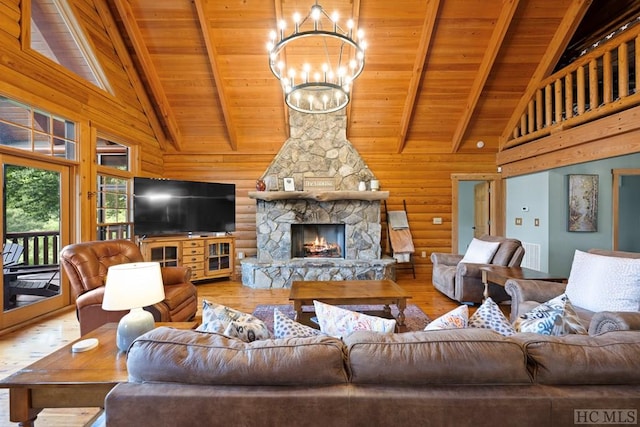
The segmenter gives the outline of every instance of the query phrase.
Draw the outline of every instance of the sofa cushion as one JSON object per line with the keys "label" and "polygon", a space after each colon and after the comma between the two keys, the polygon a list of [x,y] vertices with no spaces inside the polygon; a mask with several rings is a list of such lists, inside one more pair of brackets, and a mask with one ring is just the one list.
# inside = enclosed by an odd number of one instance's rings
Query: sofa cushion
{"label": "sofa cushion", "polygon": [[566,289],[566,293],[575,306],[582,307],[593,312],[606,311],[640,311],[640,259],[606,256],[576,250],[573,261]]}
{"label": "sofa cushion", "polygon": [[264,322],[253,315],[219,304],[205,300],[203,300],[202,323],[197,329],[199,331],[220,333],[229,336],[239,338],[246,342],[270,338],[270,333],[268,328]]}
{"label": "sofa cushion", "polygon": [[509,336],[514,334],[515,330],[496,303],[489,297],[482,304],[470,318],[468,324],[469,328],[478,328],[489,329],[505,336]]}
{"label": "sofa cushion", "polygon": [[364,331],[358,331],[344,338],[349,353],[349,368],[352,374],[351,382],[363,384],[422,385],[431,384],[501,384],[530,383],[531,379],[527,370],[526,356],[521,346],[507,338],[487,330],[479,329],[456,329],[452,330],[420,331],[397,334],[382,334]]}
{"label": "sofa cushion", "polygon": [[573,333],[584,334],[588,332],[581,323],[579,318],[570,301],[566,294],[562,294],[536,307],[530,311],[519,316],[514,323],[514,327],[517,332],[529,332],[547,335],[553,335],[560,336]]}
{"label": "sofa cushion", "polygon": [[274,337],[277,338],[300,337],[306,337],[324,335],[321,331],[302,324],[288,317],[275,307],[274,312],[274,322],[273,326],[274,330]]}
{"label": "sofa cushion", "polygon": [[425,328],[424,331],[447,329],[461,329],[467,327],[469,318],[467,305],[461,305],[430,322]]}
{"label": "sofa cushion", "polygon": [[530,368],[535,382],[543,384],[640,384],[640,364],[638,356],[640,352],[640,334],[636,331],[608,332],[597,336],[581,335],[568,335],[560,337],[526,333],[516,335],[510,338],[521,343],[531,363]]}
{"label": "sofa cushion", "polygon": [[486,241],[475,238],[473,238],[468,247],[461,262],[470,263],[479,263],[484,264],[489,263],[500,246],[500,242],[496,242]]}
{"label": "sofa cushion", "polygon": [[395,331],[396,319],[388,319],[372,316],[338,307],[327,304],[314,300],[314,306],[320,329],[324,333],[336,337],[343,337],[357,330],[367,330],[385,333],[392,333]]}
{"label": "sofa cushion", "polygon": [[215,385],[298,385],[339,384],[348,382],[348,375],[344,364],[345,346],[339,339],[325,336],[302,338],[271,339],[246,343],[237,339],[214,333],[204,333],[192,330],[180,330],[167,327],[159,327],[143,335],[134,341],[129,350],[127,361],[129,381],[138,382],[170,382]]}

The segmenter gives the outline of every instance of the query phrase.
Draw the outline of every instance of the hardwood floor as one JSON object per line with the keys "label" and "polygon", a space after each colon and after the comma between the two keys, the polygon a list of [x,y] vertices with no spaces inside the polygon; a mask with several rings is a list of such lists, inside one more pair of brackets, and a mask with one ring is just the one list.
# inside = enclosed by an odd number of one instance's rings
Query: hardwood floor
{"label": "hardwood floor", "polygon": [[[0,377],[4,377],[26,366],[62,346],[79,338],[79,327],[73,309],[38,323],[0,337]],[[257,290],[245,287],[236,281],[223,280],[198,285],[199,308],[204,298],[251,313],[258,304],[289,304],[289,289]],[[447,298],[433,288],[429,278],[419,276],[416,280],[408,273],[401,272],[396,281],[413,296],[407,303],[417,305],[433,319],[458,306],[458,303]],[[48,409],[41,412],[35,425],[57,427],[67,427],[82,426],[96,414],[99,409],[91,408],[79,409]],[[0,427],[16,426],[9,421],[9,411],[8,390],[0,389]]]}

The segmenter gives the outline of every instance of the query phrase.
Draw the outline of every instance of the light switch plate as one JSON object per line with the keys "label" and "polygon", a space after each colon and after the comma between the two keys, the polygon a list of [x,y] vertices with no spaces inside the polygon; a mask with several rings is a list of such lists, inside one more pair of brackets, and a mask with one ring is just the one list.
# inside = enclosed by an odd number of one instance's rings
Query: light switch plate
{"label": "light switch plate", "polygon": [[521,226],[522,224],[522,218],[518,218],[520,217],[516,218],[515,219],[515,225],[517,226]]}

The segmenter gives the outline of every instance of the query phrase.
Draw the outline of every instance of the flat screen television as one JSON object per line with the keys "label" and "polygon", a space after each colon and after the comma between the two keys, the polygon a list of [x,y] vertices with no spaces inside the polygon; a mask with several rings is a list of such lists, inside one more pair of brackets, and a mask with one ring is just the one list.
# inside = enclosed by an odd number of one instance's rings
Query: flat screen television
{"label": "flat screen television", "polygon": [[171,235],[188,233],[201,234],[235,231],[235,184],[201,182],[151,178],[135,177],[133,193],[134,233],[139,236]]}

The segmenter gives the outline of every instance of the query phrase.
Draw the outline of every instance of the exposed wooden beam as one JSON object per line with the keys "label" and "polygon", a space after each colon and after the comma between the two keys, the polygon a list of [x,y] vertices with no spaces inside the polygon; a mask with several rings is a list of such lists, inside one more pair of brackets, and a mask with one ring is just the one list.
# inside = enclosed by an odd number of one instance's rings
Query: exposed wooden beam
{"label": "exposed wooden beam", "polygon": [[238,146],[236,128],[231,117],[229,110],[230,101],[221,76],[217,62],[218,55],[214,41],[214,37],[208,22],[206,11],[209,0],[194,0],[203,37],[206,46],[209,63],[212,71],[222,111],[225,121],[227,132],[229,136],[229,141],[231,149],[236,151]]}
{"label": "exposed wooden beam", "polygon": [[178,125],[158,76],[158,73],[152,61],[150,54],[137,23],[131,7],[128,1],[124,0],[114,0],[114,3],[129,37],[137,56],[148,83],[150,90],[155,101],[165,128],[176,149],[180,150],[181,134]]}
{"label": "exposed wooden beam", "polygon": [[589,7],[593,0],[574,0],[566,12],[537,68],[532,76],[526,89],[500,137],[499,144],[499,151],[503,150],[505,144],[511,135],[514,128],[519,121],[529,102],[534,95],[540,82],[551,73]]}
{"label": "exposed wooden beam", "polygon": [[158,141],[161,150],[166,151],[168,143],[167,137],[159,120],[157,114],[148,97],[148,95],[132,61],[130,55],[119,31],[117,25],[105,0],[99,0],[94,2],[98,14],[102,17],[103,23],[115,50],[121,61],[134,90],[140,100],[141,106]]}
{"label": "exposed wooden beam", "polygon": [[427,8],[422,28],[420,41],[415,58],[412,75],[406,99],[403,108],[400,124],[399,134],[396,152],[401,154],[406,143],[407,132],[413,113],[423,71],[425,65],[432,36],[433,36],[440,0],[428,0]]}
{"label": "exposed wooden beam", "polygon": [[452,140],[452,153],[458,152],[469,123],[477,105],[479,99],[503,42],[520,0],[507,0],[504,3],[490,39],[472,87],[471,88],[464,110],[457,124]]}

